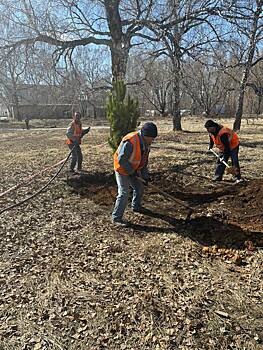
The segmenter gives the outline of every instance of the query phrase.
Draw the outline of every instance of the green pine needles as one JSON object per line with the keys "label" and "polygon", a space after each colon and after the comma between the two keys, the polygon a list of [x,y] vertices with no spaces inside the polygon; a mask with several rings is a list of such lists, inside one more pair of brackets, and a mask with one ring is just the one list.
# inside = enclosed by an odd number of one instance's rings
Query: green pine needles
{"label": "green pine needles", "polygon": [[109,94],[106,105],[107,117],[110,123],[110,136],[108,139],[109,144],[115,153],[122,138],[127,134],[135,130],[139,116],[140,116],[138,105],[138,101],[133,99],[128,95],[127,99],[125,99],[126,93],[126,86],[124,82],[120,80],[114,82],[112,92]]}

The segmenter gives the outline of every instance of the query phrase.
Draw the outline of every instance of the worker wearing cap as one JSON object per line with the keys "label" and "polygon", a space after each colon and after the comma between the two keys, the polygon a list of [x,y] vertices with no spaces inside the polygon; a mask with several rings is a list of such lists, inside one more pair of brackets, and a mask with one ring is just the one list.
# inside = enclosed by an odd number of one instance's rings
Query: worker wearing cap
{"label": "worker wearing cap", "polygon": [[227,163],[228,159],[231,157],[232,165],[236,170],[235,181],[240,183],[241,178],[239,162],[238,155],[240,142],[238,136],[234,131],[229,128],[224,126],[217,123],[212,120],[208,120],[204,125],[207,130],[209,134],[210,138],[209,151],[215,145],[220,151],[216,166],[215,175],[212,181],[221,181],[226,167],[222,162],[222,160]]}
{"label": "worker wearing cap", "polygon": [[132,210],[135,212],[143,212],[143,208],[141,204],[145,184],[147,186],[149,179],[149,175],[147,166],[148,164],[148,158],[150,150],[150,146],[153,141],[158,135],[157,126],[151,122],[147,122],[142,126],[141,130],[129,133],[122,140],[117,150],[114,155],[114,167],[117,185],[118,185],[118,193],[112,216],[113,223],[124,226],[128,225],[123,219],[123,215],[128,201],[129,191],[129,187],[131,187],[133,191],[132,202]]}
{"label": "worker wearing cap", "polygon": [[67,139],[66,143],[67,143],[69,148],[72,152],[72,155],[70,165],[70,171],[74,173],[76,165],[77,165],[77,171],[81,173],[82,167],[82,165],[83,157],[80,145],[81,145],[81,141],[82,137],[90,131],[90,127],[89,127],[85,129],[82,128],[81,116],[80,112],[74,112],[72,121],[68,127],[66,133]]}

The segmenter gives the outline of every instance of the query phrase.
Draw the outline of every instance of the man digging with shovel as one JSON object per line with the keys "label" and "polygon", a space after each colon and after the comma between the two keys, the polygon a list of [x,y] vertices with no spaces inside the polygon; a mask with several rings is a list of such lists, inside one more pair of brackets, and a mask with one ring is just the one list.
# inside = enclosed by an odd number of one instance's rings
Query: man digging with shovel
{"label": "man digging with shovel", "polygon": [[141,130],[129,133],[122,140],[117,150],[114,155],[114,167],[117,185],[118,185],[118,193],[112,216],[112,222],[117,225],[128,226],[128,223],[123,220],[123,215],[128,201],[129,189],[131,186],[133,190],[132,207],[133,212],[143,212],[144,208],[141,206],[141,202],[145,186],[147,186],[149,180],[149,176],[147,167],[150,148],[151,144],[158,134],[156,125],[151,122],[147,122],[142,126]]}
{"label": "man digging with shovel", "polygon": [[[215,174],[213,181],[222,181],[223,176],[226,166],[229,174],[230,172],[234,177],[235,182],[238,183],[242,181],[241,177],[238,157],[239,147],[240,142],[237,134],[231,129],[217,123],[212,120],[208,120],[204,125],[207,130],[209,134],[210,138],[209,150],[217,156],[217,160]],[[220,152],[218,155],[212,150],[214,143]],[[232,162],[232,167],[230,167],[226,164],[230,157]]]}

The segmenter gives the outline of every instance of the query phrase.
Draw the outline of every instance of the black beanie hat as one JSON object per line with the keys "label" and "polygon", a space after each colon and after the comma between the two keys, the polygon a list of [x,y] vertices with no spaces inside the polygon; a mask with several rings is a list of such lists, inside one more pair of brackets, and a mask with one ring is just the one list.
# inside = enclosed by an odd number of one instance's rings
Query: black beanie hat
{"label": "black beanie hat", "polygon": [[157,127],[154,123],[150,122],[148,122],[144,124],[141,129],[141,133],[143,136],[156,138],[158,134]]}
{"label": "black beanie hat", "polygon": [[213,127],[217,127],[219,125],[217,123],[212,120],[207,120],[204,126],[205,126],[205,128]]}

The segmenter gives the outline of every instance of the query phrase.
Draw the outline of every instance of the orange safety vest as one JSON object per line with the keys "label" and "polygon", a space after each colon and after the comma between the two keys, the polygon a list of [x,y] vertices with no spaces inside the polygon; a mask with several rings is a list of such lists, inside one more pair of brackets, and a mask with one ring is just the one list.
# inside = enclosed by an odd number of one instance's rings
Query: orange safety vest
{"label": "orange safety vest", "polygon": [[118,157],[119,151],[121,148],[123,144],[123,142],[128,141],[132,144],[133,150],[129,160],[133,169],[138,170],[142,169],[145,165],[148,159],[149,151],[142,158],[141,153],[141,148],[139,135],[137,130],[137,132],[132,132],[123,137],[123,138],[119,146],[114,155],[114,170],[118,172],[123,175],[129,175],[125,169],[119,164]]}
{"label": "orange safety vest", "polygon": [[[72,124],[74,128],[74,131],[73,136],[77,138],[78,138],[78,143],[81,144],[82,127],[81,123],[80,125],[78,124],[74,121],[73,120]],[[66,142],[68,145],[73,144],[73,141],[68,138]]]}
{"label": "orange safety vest", "polygon": [[230,150],[232,150],[237,147],[240,143],[238,136],[234,131],[229,128],[223,126],[219,131],[217,135],[215,137],[214,135],[210,133],[210,135],[214,143],[221,152],[224,152],[224,146],[222,142],[221,141],[220,136],[226,133],[227,133],[229,142],[230,144]]}

